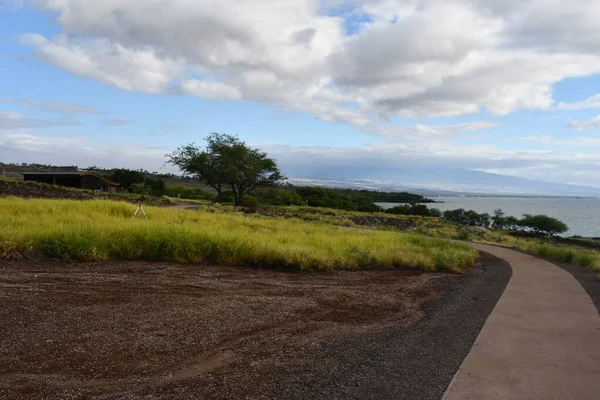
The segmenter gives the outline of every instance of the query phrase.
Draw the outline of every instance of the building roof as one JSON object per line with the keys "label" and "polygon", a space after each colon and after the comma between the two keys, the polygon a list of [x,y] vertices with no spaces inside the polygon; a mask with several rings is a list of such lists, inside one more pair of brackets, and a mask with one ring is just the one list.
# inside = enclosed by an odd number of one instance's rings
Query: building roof
{"label": "building roof", "polygon": [[109,184],[115,186],[119,186],[119,183],[113,182],[100,175],[93,172],[83,171],[58,171],[56,172],[23,172],[22,175],[31,175],[54,176],[92,176],[96,177]]}

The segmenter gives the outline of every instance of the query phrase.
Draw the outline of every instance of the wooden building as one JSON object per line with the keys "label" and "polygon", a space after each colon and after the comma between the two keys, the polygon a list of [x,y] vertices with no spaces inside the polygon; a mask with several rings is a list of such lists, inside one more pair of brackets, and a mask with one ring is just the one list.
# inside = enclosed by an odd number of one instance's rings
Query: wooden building
{"label": "wooden building", "polygon": [[61,186],[91,190],[105,192],[116,192],[119,184],[111,181],[102,176],[92,172],[82,171],[70,171],[66,172],[24,172],[23,175],[25,181],[33,181]]}

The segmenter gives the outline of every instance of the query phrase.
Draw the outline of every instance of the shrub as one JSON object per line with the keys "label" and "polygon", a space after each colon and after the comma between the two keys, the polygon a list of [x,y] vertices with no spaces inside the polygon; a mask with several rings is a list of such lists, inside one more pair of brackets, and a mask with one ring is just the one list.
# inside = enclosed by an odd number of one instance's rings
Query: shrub
{"label": "shrub", "polygon": [[260,205],[260,204],[259,200],[255,197],[251,195],[246,195],[244,198],[242,205],[248,207],[256,207]]}
{"label": "shrub", "polygon": [[161,196],[164,194],[165,188],[165,184],[163,180],[159,179],[147,178],[144,183],[146,187],[148,187],[151,194],[157,196]]}
{"label": "shrub", "polygon": [[393,207],[386,210],[387,214],[388,213],[399,215],[408,215],[409,209],[410,211],[410,206],[408,205],[399,205],[394,207]]}
{"label": "shrub", "polygon": [[170,186],[165,189],[165,195],[172,197],[175,197],[183,199],[196,200],[213,200],[215,197],[215,195],[200,188],[187,187],[183,185],[173,185],[175,186]]}
{"label": "shrub", "polygon": [[399,205],[385,211],[388,213],[400,215],[407,215],[422,216],[437,217],[441,216],[441,212],[436,209],[429,209],[426,205],[422,204],[414,204],[410,205]]}
{"label": "shrub", "polygon": [[220,203],[234,203],[234,195],[232,191],[223,191],[221,194],[216,197],[215,197],[214,201]]}
{"label": "shrub", "polygon": [[136,183],[131,185],[130,188],[131,193],[138,194],[144,194],[149,195],[150,193],[150,188],[144,185],[145,184],[140,184]]}
{"label": "shrub", "polygon": [[457,231],[457,239],[463,241],[470,241],[471,239],[471,234],[465,229],[461,229]]}
{"label": "shrub", "polygon": [[429,216],[432,217],[438,217],[438,218],[443,216],[442,212],[438,209],[436,208],[433,208],[429,209]]}

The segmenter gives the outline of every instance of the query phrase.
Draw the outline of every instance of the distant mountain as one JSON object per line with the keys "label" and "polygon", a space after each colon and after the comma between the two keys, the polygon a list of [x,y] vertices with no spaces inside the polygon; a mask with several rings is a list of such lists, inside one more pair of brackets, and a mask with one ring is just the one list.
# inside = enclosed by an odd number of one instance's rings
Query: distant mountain
{"label": "distant mountain", "polygon": [[387,168],[367,170],[358,170],[354,168],[333,168],[310,171],[302,171],[309,174],[301,175],[292,171],[288,172],[291,184],[302,185],[353,188],[392,191],[408,191],[424,194],[483,194],[521,196],[600,196],[600,188],[573,185],[526,179],[517,177],[456,168],[437,168],[415,167],[413,168]]}

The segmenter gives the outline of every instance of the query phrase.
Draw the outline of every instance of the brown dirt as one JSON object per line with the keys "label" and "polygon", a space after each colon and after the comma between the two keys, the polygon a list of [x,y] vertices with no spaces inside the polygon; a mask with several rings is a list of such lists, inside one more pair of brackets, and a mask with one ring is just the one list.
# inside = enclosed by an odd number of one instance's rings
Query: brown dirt
{"label": "brown dirt", "polygon": [[0,197],[14,196],[24,198],[57,199],[80,200],[108,200],[123,201],[131,203],[138,203],[141,199],[145,204],[158,205],[170,205],[171,203],[169,199],[165,197],[159,197],[147,195],[137,195],[125,193],[98,193],[88,190],[72,188],[43,184],[31,181],[14,180],[4,179],[0,178]]}
{"label": "brown dirt", "polygon": [[[244,207],[240,210],[247,214],[258,214],[269,217],[291,218],[301,219],[307,221],[320,220],[324,218],[339,216],[337,213],[328,209],[317,207],[312,208],[308,207],[304,207],[299,211],[292,211],[286,207],[272,206],[260,206],[256,207]],[[409,216],[404,216],[400,218],[390,215],[383,216],[379,215],[369,215],[369,213],[362,213],[365,215],[354,215],[346,218],[356,226],[369,227],[384,227],[398,229],[403,231],[416,228],[423,217]]]}
{"label": "brown dirt", "polygon": [[397,229],[402,230],[407,230],[415,228],[419,225],[419,217],[403,218],[386,217],[378,216],[356,216],[350,218],[356,225],[363,226],[388,227]]}
{"label": "brown dirt", "polygon": [[[273,398],[273,393],[282,393],[279,384],[309,389],[317,380],[327,380],[340,361],[340,354],[329,354],[321,344],[326,341],[344,342],[392,330],[398,331],[421,319],[432,302],[463,279],[457,275],[399,271],[312,273],[291,273],[257,269],[192,265],[133,263],[70,264],[41,261],[3,263],[0,270],[0,399],[41,398],[50,399],[103,397],[116,398],[245,398]],[[270,395],[253,391],[257,381],[270,376]]]}
{"label": "brown dirt", "polygon": [[20,180],[8,180],[0,179],[0,196],[14,196],[28,198],[70,199],[85,200],[96,198],[93,192],[90,192],[82,190],[73,190],[56,186],[44,185],[37,184],[36,182],[27,182]]}

